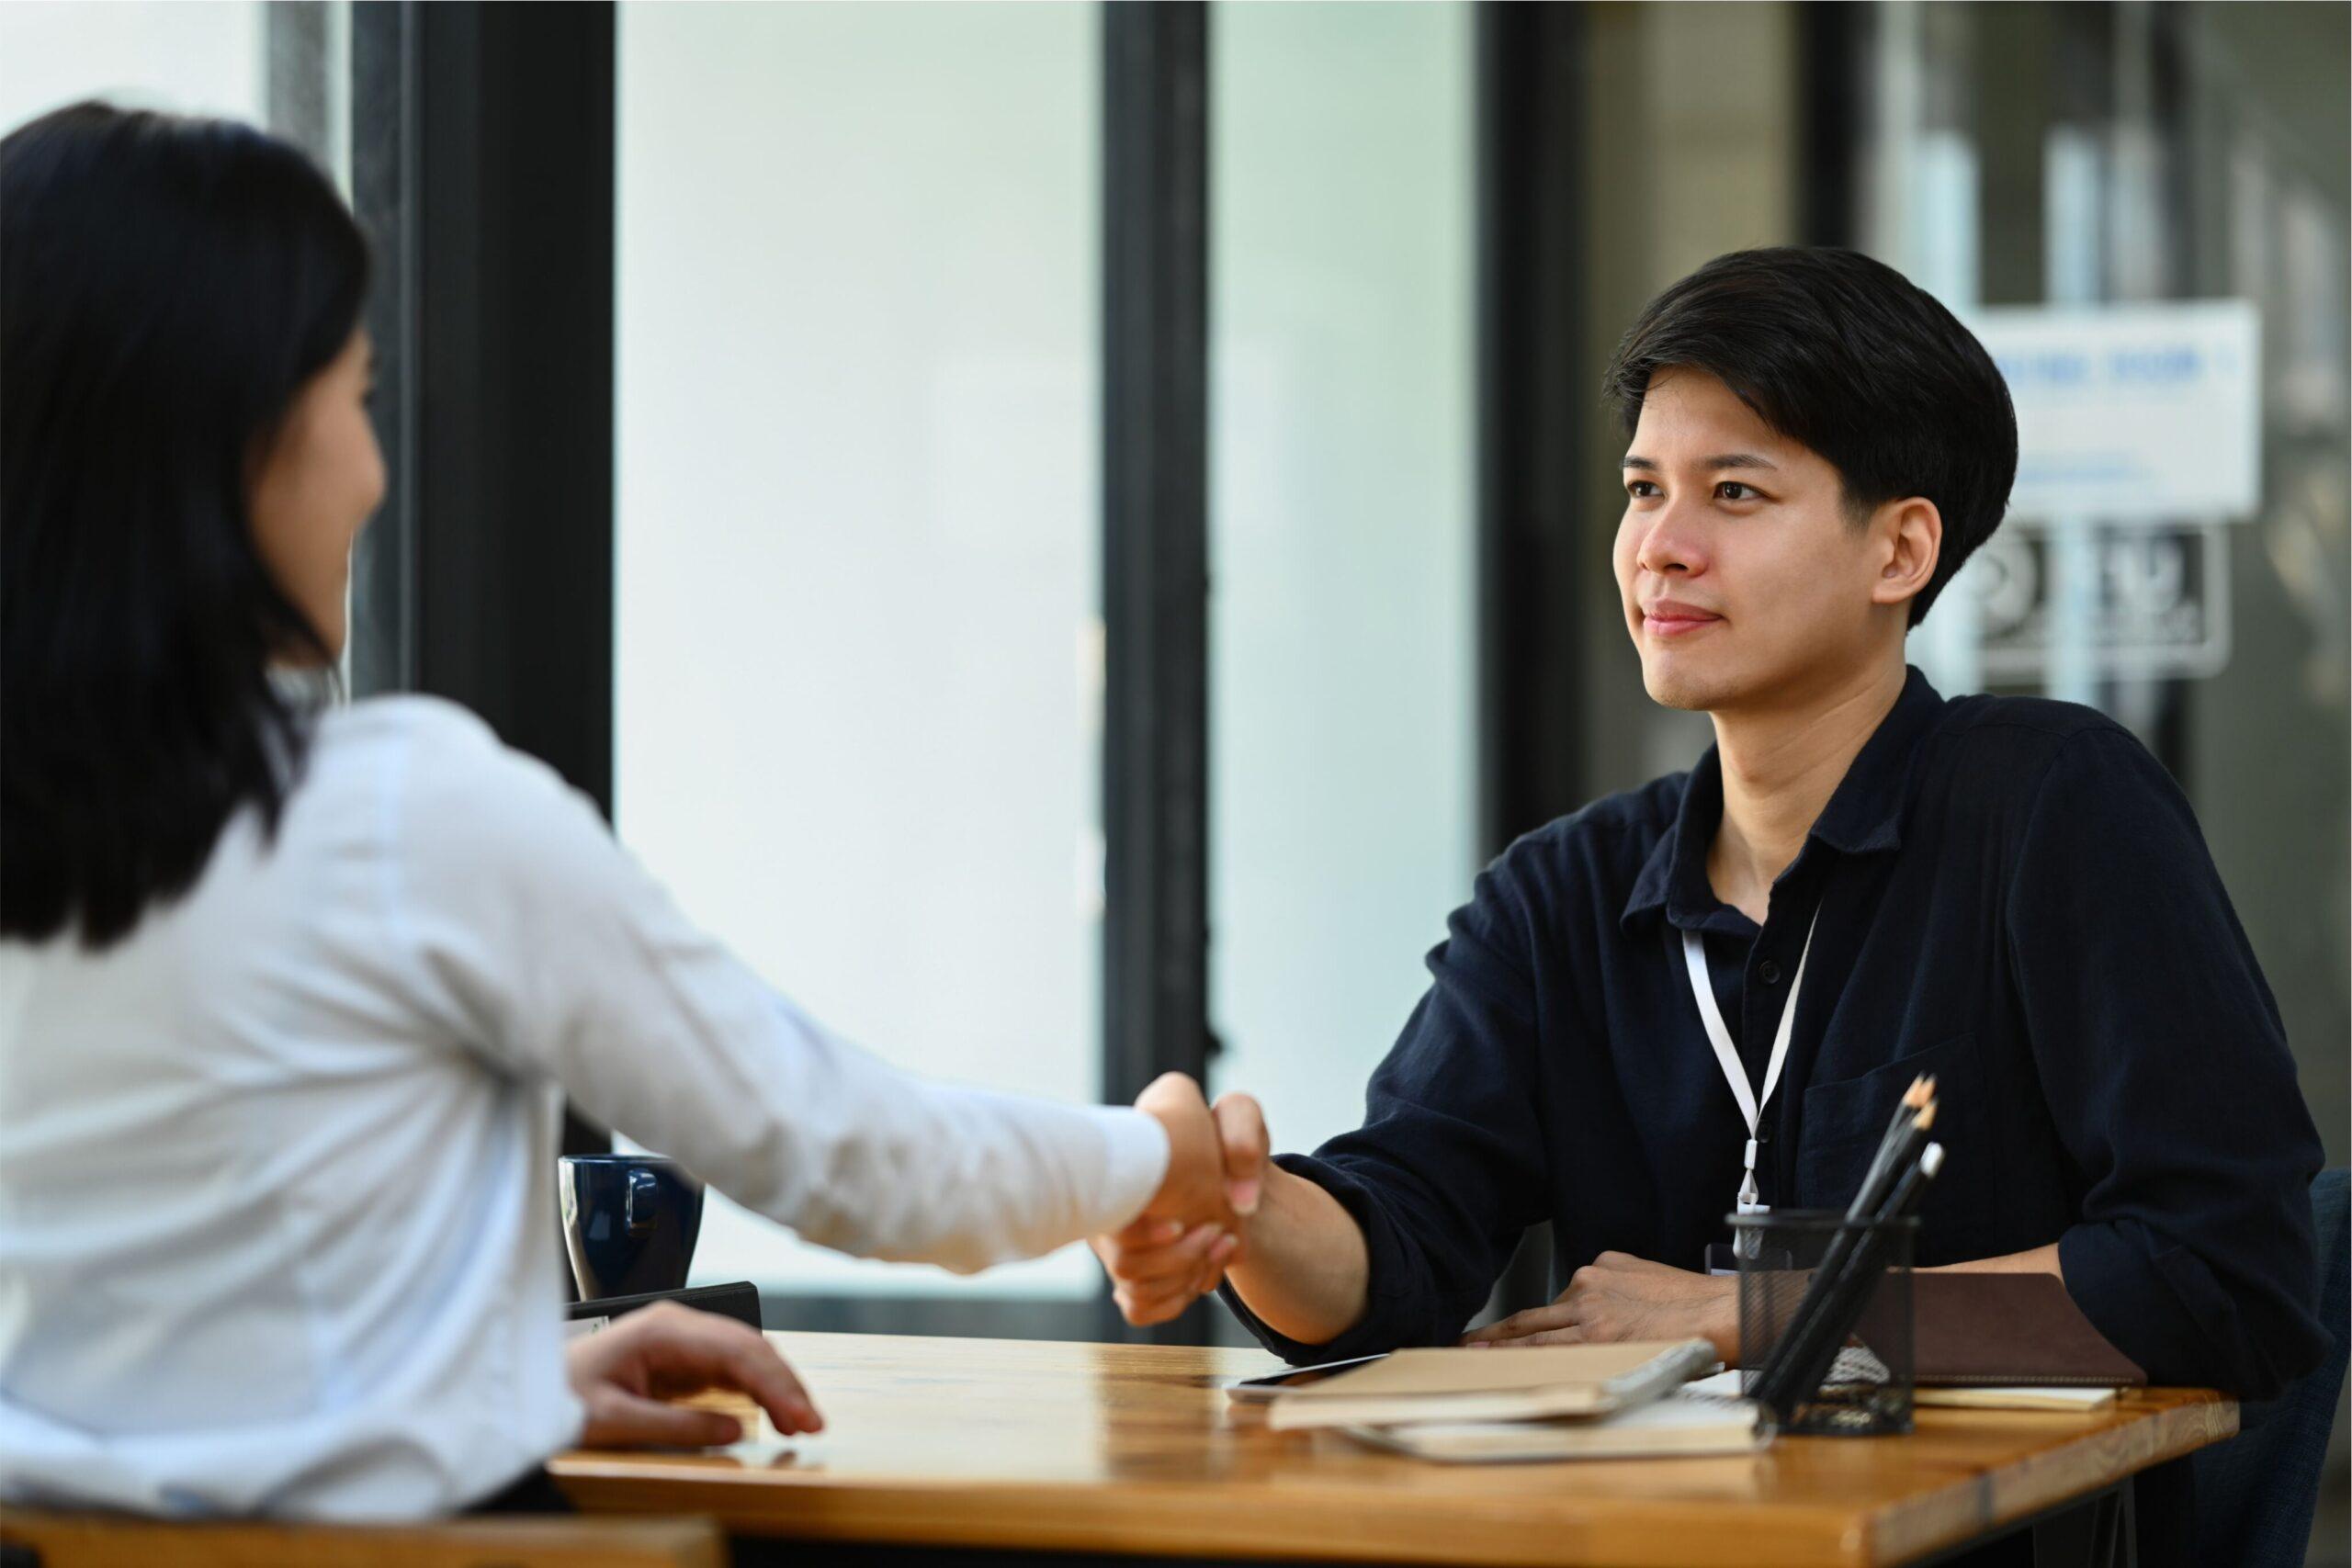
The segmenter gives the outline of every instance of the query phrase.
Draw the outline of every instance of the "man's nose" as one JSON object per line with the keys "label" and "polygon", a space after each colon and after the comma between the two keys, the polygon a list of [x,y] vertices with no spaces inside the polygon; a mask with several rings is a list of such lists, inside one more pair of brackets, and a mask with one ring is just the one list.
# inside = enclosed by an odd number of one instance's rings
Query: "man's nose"
{"label": "man's nose", "polygon": [[1705,560],[1691,529],[1677,509],[1669,505],[1652,516],[1639,541],[1636,555],[1637,565],[1645,571],[1658,575],[1695,575],[1704,570]]}

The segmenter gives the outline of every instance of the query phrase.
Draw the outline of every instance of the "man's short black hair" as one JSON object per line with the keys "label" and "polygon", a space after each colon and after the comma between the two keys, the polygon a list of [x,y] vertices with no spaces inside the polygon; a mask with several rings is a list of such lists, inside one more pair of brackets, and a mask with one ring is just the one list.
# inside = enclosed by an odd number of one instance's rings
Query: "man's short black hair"
{"label": "man's short black hair", "polygon": [[1942,304],[1892,268],[1859,253],[1835,248],[1776,247],[1724,254],[1664,290],[1645,307],[1615,350],[1604,386],[1630,435],[1654,373],[1673,368],[1699,369],[1717,377],[1774,430],[1820,455],[1840,471],[1847,507],[1858,519],[1886,502],[1917,495],[1935,502],[1943,522],[1942,549],[1934,577],[1911,604],[1909,624],[1917,626],[1951,577],[2001,521],[2015,476],[2018,450],[2015,417],[2006,383],[1982,344]]}

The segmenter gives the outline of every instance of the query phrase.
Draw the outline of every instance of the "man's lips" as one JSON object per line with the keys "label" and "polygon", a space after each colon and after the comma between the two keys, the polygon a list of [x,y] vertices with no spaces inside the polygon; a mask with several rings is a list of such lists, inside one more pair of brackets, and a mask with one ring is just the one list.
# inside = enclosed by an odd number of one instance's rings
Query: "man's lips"
{"label": "man's lips", "polygon": [[1659,601],[1643,609],[1645,627],[1656,636],[1673,637],[1688,634],[1718,623],[1723,618],[1716,614],[1671,601]]}

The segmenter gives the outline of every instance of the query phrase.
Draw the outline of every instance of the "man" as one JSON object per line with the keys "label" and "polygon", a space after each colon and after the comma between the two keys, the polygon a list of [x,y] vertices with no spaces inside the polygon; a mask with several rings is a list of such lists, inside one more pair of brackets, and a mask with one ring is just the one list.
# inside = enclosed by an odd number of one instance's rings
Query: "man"
{"label": "man", "polygon": [[[2320,1355],[2307,1186],[2321,1159],[2272,1000],[2180,791],[2129,732],[2090,709],[2041,700],[1939,697],[1904,660],[1905,637],[2002,516],[2017,458],[2007,389],[1981,345],[1941,305],[1883,265],[1846,251],[1782,249],[1724,255],[1654,299],[1619,346],[1607,383],[1629,435],[1613,570],[1651,698],[1712,715],[1717,742],[1692,771],[1600,800],[1519,840],[1488,868],[1429,961],[1434,981],[1369,1087],[1365,1125],[1309,1156],[1282,1156],[1249,1192],[1264,1134],[1253,1103],[1229,1096],[1218,1109],[1250,1212],[1225,1280],[1226,1300],[1265,1345],[1296,1362],[1458,1337],[1527,1226],[1550,1220],[1566,1292],[1469,1337],[1482,1344],[1706,1336],[1736,1356],[1734,1282],[1701,1271],[1736,1202],[1842,1207],[1913,1076],[1936,1075],[1947,1163],[1925,1204],[1919,1263],[2055,1274],[2090,1321],[2155,1381],[2272,1395]],[[1218,1275],[1207,1231],[1173,1238],[1138,1227],[1097,1242],[1131,1318],[1170,1316]],[[2143,1486],[2143,1525],[2188,1506],[2180,1483]],[[1740,1097],[1709,1037],[1713,1010],[1747,1081]]]}

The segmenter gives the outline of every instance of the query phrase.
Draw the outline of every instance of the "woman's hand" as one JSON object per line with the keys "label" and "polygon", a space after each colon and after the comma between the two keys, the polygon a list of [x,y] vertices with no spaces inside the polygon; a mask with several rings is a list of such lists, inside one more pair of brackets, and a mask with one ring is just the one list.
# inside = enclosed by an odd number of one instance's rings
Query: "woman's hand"
{"label": "woman's hand", "polygon": [[1573,1275],[1569,1287],[1549,1304],[1521,1312],[1463,1337],[1463,1345],[1530,1345],[1708,1338],[1727,1366],[1738,1363],[1736,1279],[1679,1269],[1618,1252],[1605,1252]]}
{"label": "woman's hand", "polygon": [[587,1410],[581,1443],[584,1447],[667,1446],[699,1447],[733,1443],[742,1438],[741,1423],[731,1415],[667,1404],[666,1400],[717,1388],[748,1393],[766,1413],[781,1434],[821,1431],[823,1420],[792,1371],[762,1334],[735,1319],[663,1301],[629,1314],[605,1329],[571,1342],[566,1348],[568,1379]]}

